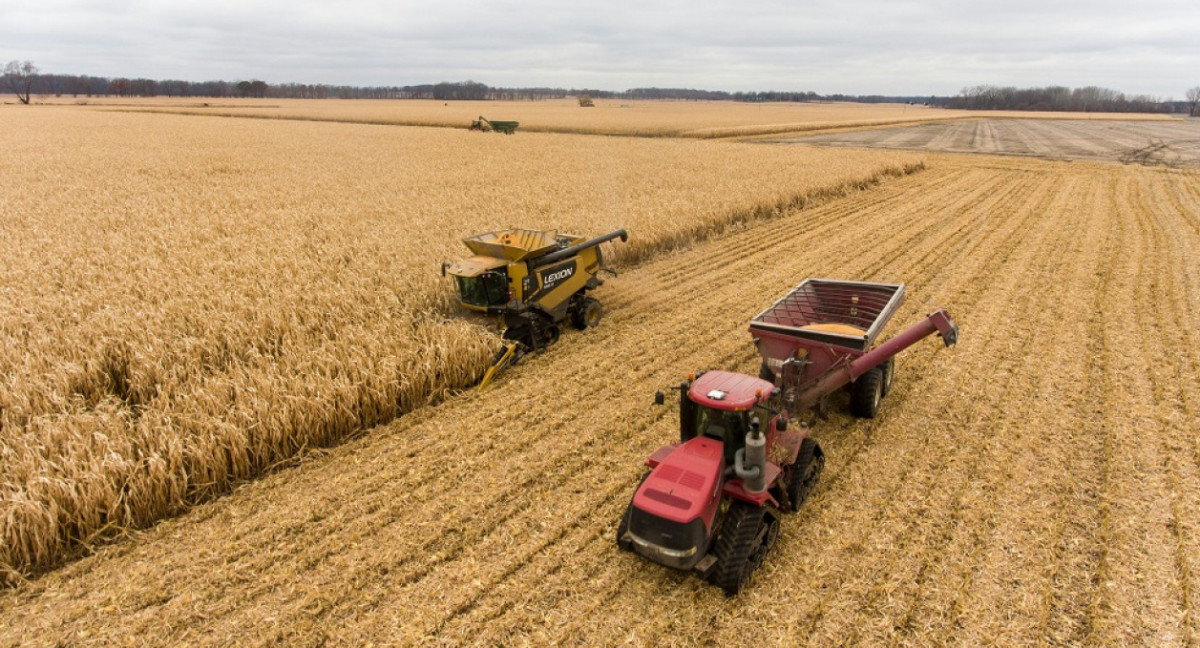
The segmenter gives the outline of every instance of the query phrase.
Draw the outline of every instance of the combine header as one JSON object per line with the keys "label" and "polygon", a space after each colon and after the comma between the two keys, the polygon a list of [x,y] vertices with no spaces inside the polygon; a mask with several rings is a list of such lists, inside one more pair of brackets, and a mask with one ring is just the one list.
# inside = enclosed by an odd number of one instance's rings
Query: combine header
{"label": "combine header", "polygon": [[[809,279],[751,320],[750,329],[763,359],[759,378],[725,371],[700,372],[673,388],[679,391],[680,441],[657,449],[645,462],[649,468],[619,524],[617,545],[668,567],[696,571],[731,595],[744,587],[778,537],[781,512],[797,511],[815,485],[824,464],[822,448],[808,436],[808,425],[793,418],[823,404],[827,396],[849,384],[852,410],[857,416],[874,417],[891,384],[895,354],[936,331],[948,347],[957,342],[958,328],[944,310],[939,310],[876,348],[875,340],[904,297],[904,285]],[[663,392],[655,393],[656,404],[666,401]]]}
{"label": "combine header", "polygon": [[618,238],[626,242],[628,233],[622,229],[591,239],[576,235],[545,231],[511,229],[468,237],[462,242],[476,255],[452,264],[442,263],[442,273],[455,277],[462,305],[469,309],[503,316],[505,328],[503,336],[508,342],[481,382],[480,390],[488,385],[495,374],[527,352],[540,350],[558,340],[560,323],[568,319],[575,328],[582,330],[597,327],[603,314],[600,302],[586,293],[602,285],[601,271],[613,272],[605,267],[599,244]]}

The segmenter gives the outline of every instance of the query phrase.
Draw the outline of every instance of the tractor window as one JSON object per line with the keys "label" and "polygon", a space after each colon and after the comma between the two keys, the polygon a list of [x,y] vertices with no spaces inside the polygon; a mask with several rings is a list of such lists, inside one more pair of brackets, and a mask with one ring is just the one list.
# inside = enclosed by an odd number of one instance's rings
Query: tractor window
{"label": "tractor window", "polygon": [[476,277],[456,277],[459,285],[460,294],[463,302],[469,304],[477,306],[498,306],[507,303],[508,291],[506,276],[498,272],[486,272]]}
{"label": "tractor window", "polygon": [[695,436],[706,436],[722,441],[724,445],[727,462],[731,462],[733,454],[736,450],[744,445],[744,439],[747,431],[746,420],[746,412],[721,411],[698,405],[695,420]]}

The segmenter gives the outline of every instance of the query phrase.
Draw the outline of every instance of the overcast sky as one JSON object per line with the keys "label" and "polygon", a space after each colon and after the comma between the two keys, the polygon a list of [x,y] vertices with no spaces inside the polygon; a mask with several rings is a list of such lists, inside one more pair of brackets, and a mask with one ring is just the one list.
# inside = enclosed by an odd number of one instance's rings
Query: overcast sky
{"label": "overcast sky", "polygon": [[612,0],[561,2],[546,0],[430,0],[0,0],[0,61],[31,60],[44,72],[167,79],[287,82],[385,86],[472,80],[504,88],[542,86],[615,90],[653,86],[729,90],[810,90],[821,94],[952,95],[973,85],[1104,87],[1132,95],[1182,99],[1187,88],[1200,86],[1200,0],[1070,0],[916,1],[894,0]]}

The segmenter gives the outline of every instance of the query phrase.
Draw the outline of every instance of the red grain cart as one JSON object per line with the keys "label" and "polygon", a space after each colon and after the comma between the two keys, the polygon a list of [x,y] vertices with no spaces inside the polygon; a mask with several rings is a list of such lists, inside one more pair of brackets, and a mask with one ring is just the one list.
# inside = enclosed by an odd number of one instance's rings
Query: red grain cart
{"label": "red grain cart", "polygon": [[[694,570],[732,595],[744,587],[778,537],[781,513],[797,510],[814,487],[825,460],[819,445],[808,436],[808,425],[790,423],[791,416],[819,405],[825,397],[846,385],[851,385],[853,411],[872,418],[890,385],[894,354],[932,333],[939,332],[948,347],[957,341],[958,328],[942,309],[877,347],[874,342],[903,299],[904,285],[809,279],[752,319],[750,329],[763,359],[759,378],[726,371],[707,371],[691,376],[679,385],[680,441],[659,447],[645,462],[649,468],[625,512],[618,529],[617,545],[658,563],[681,570]],[[664,393],[657,392],[656,403],[665,403]]]}

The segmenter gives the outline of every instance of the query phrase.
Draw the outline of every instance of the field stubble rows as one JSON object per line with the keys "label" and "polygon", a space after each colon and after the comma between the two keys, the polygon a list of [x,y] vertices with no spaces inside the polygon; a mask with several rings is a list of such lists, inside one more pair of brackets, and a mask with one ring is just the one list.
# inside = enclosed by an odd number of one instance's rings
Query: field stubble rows
{"label": "field stubble rows", "polygon": [[[659,259],[610,282],[601,292],[609,314],[601,328],[577,335],[506,373],[496,389],[422,409],[372,433],[11,592],[0,601],[0,641],[292,644],[729,644],[746,641],[794,645],[1183,645],[1200,639],[1194,596],[1200,552],[1200,446],[1194,436],[1200,346],[1196,345],[1200,195],[1194,172],[938,157],[930,170]],[[964,332],[953,351],[929,341],[901,355],[896,386],[878,419],[862,422],[835,411],[814,430],[829,458],[820,488],[801,513],[786,519],[780,543],[747,592],[733,599],[696,580],[616,551],[612,535],[648,452],[674,436],[671,409],[649,406],[649,393],[705,366],[754,370],[757,361],[744,324],[757,310],[807,275],[908,282],[910,296],[892,326],[901,327],[936,307],[949,307]]]}

